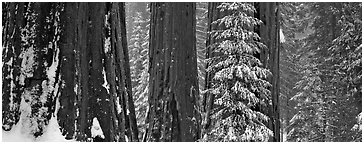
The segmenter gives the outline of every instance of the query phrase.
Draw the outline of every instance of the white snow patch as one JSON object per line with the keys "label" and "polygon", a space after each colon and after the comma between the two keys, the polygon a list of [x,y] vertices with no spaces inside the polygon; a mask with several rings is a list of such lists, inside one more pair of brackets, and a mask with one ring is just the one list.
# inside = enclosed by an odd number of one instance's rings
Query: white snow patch
{"label": "white snow patch", "polygon": [[[30,115],[30,110],[31,112],[30,105],[24,101],[25,98],[22,98],[20,106],[21,113],[20,118],[17,124],[13,126],[12,130],[10,131],[2,131],[2,141],[5,142],[30,142],[35,141],[35,138],[31,136],[30,132],[31,132],[29,125],[29,123],[25,121],[28,115]],[[28,121],[30,121],[29,118]]]}
{"label": "white snow patch", "polygon": [[79,84],[75,83],[74,91],[77,96],[78,94],[78,85]]}
{"label": "white snow patch", "polygon": [[45,133],[40,137],[36,139],[36,141],[43,142],[71,142],[75,140],[67,140],[66,141],[65,136],[63,136],[60,130],[60,128],[57,122],[57,118],[56,117],[52,117],[50,120],[48,125],[46,129],[45,128]]}
{"label": "white snow patch", "polygon": [[11,131],[2,131],[2,142],[31,142],[35,141],[35,137],[34,139],[30,134],[25,133],[27,132],[22,129],[22,122],[21,120],[17,123],[19,124],[14,125]]}
{"label": "white snow patch", "polygon": [[105,38],[104,42],[105,40],[104,45],[104,50],[105,54],[109,53],[111,50],[110,37],[109,37]]}
{"label": "white snow patch", "polygon": [[[13,92],[13,91],[15,87],[15,82],[14,84],[15,78],[14,80],[13,71],[14,69],[9,67],[10,71],[8,76],[5,78],[9,78],[10,80],[10,94],[9,101],[10,99],[9,108],[10,110],[14,110],[16,107],[15,105],[14,107],[14,103],[13,98],[14,98],[16,94],[14,93]],[[13,59],[12,57],[9,61],[10,62],[11,60],[11,64]]]}
{"label": "white snow patch", "polygon": [[21,68],[21,72],[19,82],[22,85],[24,85],[24,81],[26,77],[32,77],[33,75],[33,67],[35,63],[35,54],[33,46],[31,46],[31,47],[25,50],[21,53],[19,57],[22,59]]}
{"label": "white snow patch", "polygon": [[118,114],[121,113],[122,108],[121,107],[120,103],[119,102],[120,100],[118,96],[116,99],[116,103],[115,101],[117,108],[117,112]]}
{"label": "white snow patch", "polygon": [[102,100],[99,98],[97,98],[96,101],[99,102]]}
{"label": "white snow patch", "polygon": [[104,139],[105,137],[99,123],[98,119],[95,117],[94,116],[93,123],[91,130],[91,133],[93,138],[97,136],[99,136]]}
{"label": "white snow patch", "polygon": [[40,97],[40,102],[43,104],[47,102],[47,98],[48,94],[49,93],[52,88],[53,90],[53,85],[51,84],[47,84],[47,80],[44,80],[42,83],[42,89],[43,89],[42,93]]}
{"label": "white snow patch", "polygon": [[285,37],[281,28],[279,32],[280,34],[280,42],[282,43],[286,42]]}
{"label": "white snow patch", "polygon": [[13,60],[13,56],[12,58],[11,56],[9,61],[5,63],[5,65],[12,66]]}
{"label": "white snow patch", "polygon": [[103,71],[102,72],[104,80],[104,82],[102,86],[106,89],[108,94],[110,93],[109,90],[110,88],[106,78],[106,74],[105,69],[103,66]]}
{"label": "white snow patch", "polygon": [[[30,133],[29,125],[24,120],[27,118],[23,116],[26,115],[22,113],[19,122],[15,125],[11,131],[2,131],[2,142],[72,142],[76,140],[67,140],[66,141],[65,136],[63,136],[60,130],[60,128],[57,122],[57,118],[56,116],[52,116],[52,117],[49,122],[49,123],[46,127],[44,132],[43,135],[37,138],[33,137]],[[25,102],[26,101],[22,100],[21,105],[22,108],[24,108],[22,112],[23,112],[27,113],[24,111],[29,108]],[[59,103],[57,98],[57,102],[56,106],[57,108],[57,104],[59,108]]]}
{"label": "white snow patch", "polygon": [[49,67],[48,67],[46,72],[49,80],[51,85],[52,84],[53,84],[55,80],[56,74],[56,72],[59,62],[58,63],[59,59],[58,61],[59,54],[59,50],[58,47],[55,51],[55,56],[53,60],[52,65]]}
{"label": "white snow patch", "polygon": [[129,140],[127,136],[128,135],[124,135],[126,142],[129,142]]}

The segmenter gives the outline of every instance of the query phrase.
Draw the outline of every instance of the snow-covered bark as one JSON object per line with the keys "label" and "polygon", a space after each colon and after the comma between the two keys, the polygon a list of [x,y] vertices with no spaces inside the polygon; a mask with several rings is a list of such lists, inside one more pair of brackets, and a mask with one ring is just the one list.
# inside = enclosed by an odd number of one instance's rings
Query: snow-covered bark
{"label": "snow-covered bark", "polygon": [[[22,21],[22,24],[15,21],[19,26],[14,30],[13,34],[10,38],[15,40],[5,39],[4,43],[15,44],[16,48],[11,50],[13,53],[11,60],[4,64],[12,66],[10,75],[8,76],[12,79],[11,83],[10,96],[9,101],[3,102],[3,105],[9,105],[9,109],[3,109],[3,114],[5,114],[3,122],[3,130],[12,130],[8,133],[13,133],[20,129],[21,129],[22,134],[27,135],[30,137],[38,137],[42,135],[48,127],[53,112],[55,107],[54,103],[55,97],[56,69],[58,65],[58,53],[57,48],[59,29],[57,29],[57,18],[59,14],[58,4],[54,3],[27,3],[23,5],[22,3],[11,3],[7,5],[16,5],[16,19]],[[15,128],[11,129],[12,124],[16,124]],[[8,120],[14,120],[16,121],[12,121],[9,125]],[[15,22],[8,19],[10,23]],[[7,114],[13,112],[12,116]],[[47,7],[41,10],[40,7]],[[13,9],[8,7],[10,11]],[[13,72],[17,72],[16,76]],[[12,43],[17,42],[18,44]]]}
{"label": "snow-covered bark", "polygon": [[24,19],[23,15],[24,7],[23,3],[3,3],[3,9],[2,40],[2,95],[2,124],[3,124],[2,128],[7,131],[11,129],[13,125],[17,123],[19,120],[20,111],[19,110],[20,103],[22,90],[19,81],[21,58],[17,56],[19,56],[21,52],[21,37],[20,35],[23,24]]}
{"label": "snow-covered bark", "polygon": [[[4,67],[5,72],[3,76],[5,91],[3,101],[3,130],[11,131],[7,134],[17,134],[21,131],[21,136],[29,137],[31,141],[47,141],[54,132],[57,137],[61,134],[58,140],[71,139],[81,141],[137,141],[137,132],[133,100],[131,94],[130,73],[128,69],[128,52],[126,48],[124,3],[25,3],[5,3],[4,18],[5,22],[3,35]],[[92,122],[95,117],[98,121],[100,129],[103,133],[103,137],[92,136]]]}

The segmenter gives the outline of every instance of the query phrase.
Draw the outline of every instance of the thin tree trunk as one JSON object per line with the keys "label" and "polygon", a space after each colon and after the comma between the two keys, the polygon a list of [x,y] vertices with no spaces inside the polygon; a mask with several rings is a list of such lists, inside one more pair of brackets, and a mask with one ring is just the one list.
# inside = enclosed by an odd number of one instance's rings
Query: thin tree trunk
{"label": "thin tree trunk", "polygon": [[268,123],[269,127],[273,131],[274,137],[269,141],[280,141],[280,135],[279,137],[280,132],[279,109],[278,110],[279,102],[279,51],[280,47],[279,42],[279,16],[278,3],[259,3],[257,9],[259,17],[263,22],[260,26],[260,31],[259,33],[262,41],[268,48],[268,50],[263,50],[260,54],[260,59],[265,67],[267,67],[272,72],[272,76],[268,78],[269,81],[273,86],[270,88],[272,96],[272,106],[268,110],[268,114],[272,121]]}
{"label": "thin tree trunk", "polygon": [[[211,124],[211,118],[210,118],[213,107],[214,99],[214,95],[212,94],[206,93],[203,98],[203,105],[202,124],[202,128],[201,137],[204,137],[207,133],[208,129]],[[208,3],[208,27],[207,31],[210,32],[213,30],[216,30],[220,28],[216,25],[214,25],[211,23],[215,21],[218,19],[223,17],[226,13],[222,12],[217,8],[221,3],[214,2],[212,3]],[[206,42],[206,48],[207,46],[206,55],[206,59],[211,58],[218,55],[220,55],[215,52],[212,52],[210,45],[216,42],[218,40],[215,40],[212,36],[208,36]],[[206,90],[211,88],[211,80],[212,76],[210,72],[206,72],[205,84],[205,88]],[[210,64],[208,62],[206,65],[206,69],[208,68]]]}

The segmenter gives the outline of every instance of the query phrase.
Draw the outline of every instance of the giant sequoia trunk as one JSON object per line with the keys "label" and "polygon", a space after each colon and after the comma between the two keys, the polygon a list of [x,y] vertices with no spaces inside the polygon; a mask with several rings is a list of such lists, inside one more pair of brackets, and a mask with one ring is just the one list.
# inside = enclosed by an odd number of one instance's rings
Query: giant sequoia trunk
{"label": "giant sequoia trunk", "polygon": [[[24,3],[3,3],[2,7],[2,59],[3,63],[2,70],[2,120],[3,124],[2,128],[5,130],[10,130],[14,124],[15,124],[19,121],[20,115],[19,107],[21,98],[22,90],[19,79],[20,72],[21,58],[17,57],[21,54],[21,38],[20,34],[21,32],[21,28],[24,27],[23,23],[24,19],[23,15],[24,7]],[[19,9],[15,9],[16,6]]]}
{"label": "giant sequoia trunk", "polygon": [[260,26],[257,32],[260,36],[262,41],[268,48],[267,50],[263,50],[260,54],[260,59],[264,66],[272,72],[272,76],[268,78],[269,82],[273,85],[270,89],[271,93],[272,104],[265,112],[270,116],[271,120],[268,125],[274,134],[273,138],[269,141],[280,141],[280,130],[279,111],[278,107],[279,103],[279,61],[279,51],[280,47],[279,36],[279,15],[278,3],[257,3],[255,4],[257,11],[256,17],[260,19],[263,22]]}
{"label": "giant sequoia trunk", "polygon": [[54,109],[54,105],[52,105],[54,99],[53,88],[55,82],[53,77],[49,74],[51,66],[56,65],[53,58],[56,57],[56,31],[54,21],[58,10],[57,3],[4,3],[3,12],[3,17],[4,21],[3,26],[3,58],[4,62],[3,85],[3,129],[9,131],[17,122],[21,126],[31,125],[26,130],[26,132],[36,137],[42,135]]}
{"label": "giant sequoia trunk", "polygon": [[3,10],[4,26],[3,39],[4,53],[3,58],[6,65],[3,67],[4,73],[3,78],[4,82],[3,111],[3,130],[10,130],[14,124],[18,123],[23,130],[27,130],[36,137],[42,135],[50,119],[56,116],[63,135],[68,139],[75,139],[79,141],[89,141],[96,140],[91,131],[94,121],[99,121],[103,136],[102,141],[138,141],[134,106],[132,97],[128,54],[126,42],[124,3],[5,3]]}
{"label": "giant sequoia trunk", "polygon": [[195,108],[196,104],[195,99],[198,95],[197,67],[196,58],[195,31],[195,3],[151,3],[151,15],[150,46],[149,52],[150,60],[150,65],[149,74],[150,72],[149,101],[150,105],[147,120],[149,126],[144,137],[144,141],[194,141],[198,139],[199,135],[199,117]]}
{"label": "giant sequoia trunk", "polygon": [[[61,108],[58,114],[60,123],[63,130],[69,137],[76,136],[76,140],[85,141],[91,137],[91,126],[94,118],[97,118],[105,136],[105,141],[126,141],[125,136],[127,131],[129,141],[137,141],[137,133],[134,107],[131,95],[130,75],[126,43],[125,20],[124,7],[123,3],[67,3],[65,6],[65,14],[63,22],[65,23],[64,44],[61,48],[62,63],[61,68],[62,77],[65,86],[61,91],[60,100]],[[68,125],[74,123],[76,127]]]}

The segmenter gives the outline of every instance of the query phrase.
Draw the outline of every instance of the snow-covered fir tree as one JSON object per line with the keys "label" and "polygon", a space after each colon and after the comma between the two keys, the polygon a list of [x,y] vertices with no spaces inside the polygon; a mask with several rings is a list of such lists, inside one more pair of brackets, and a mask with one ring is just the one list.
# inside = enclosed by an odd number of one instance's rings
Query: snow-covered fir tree
{"label": "snow-covered fir tree", "polygon": [[131,74],[133,90],[133,97],[135,102],[137,122],[140,133],[139,138],[141,138],[146,128],[145,121],[147,110],[148,105],[147,101],[148,99],[149,75],[148,71],[149,63],[148,50],[149,52],[149,17],[144,18],[141,12],[136,12],[136,17],[133,18],[133,29],[130,40],[129,44],[130,54]]}
{"label": "snow-covered fir tree", "polygon": [[290,122],[288,140],[291,141],[357,141],[361,139],[360,130],[352,128],[361,124],[357,119],[361,112],[361,51],[361,43],[362,39],[361,30],[361,3],[302,3],[297,6],[297,15],[303,19],[298,27],[306,31],[311,30],[312,32],[302,38],[298,48],[300,51],[298,64],[300,65],[299,73],[302,76],[294,88],[298,91],[292,99],[296,103],[295,107],[296,113]]}
{"label": "snow-covered fir tree", "polygon": [[262,64],[258,58],[254,56],[260,52],[266,46],[260,42],[258,34],[253,31],[255,26],[262,22],[252,15],[255,11],[253,5],[249,3],[223,3],[217,7],[220,11],[228,14],[216,20],[211,24],[216,25],[221,29],[213,29],[210,33],[212,38],[217,40],[209,46],[210,51],[215,54],[207,60],[208,67],[206,71],[212,74],[212,80],[211,88],[206,92],[215,95],[212,117],[213,124],[209,136],[203,139],[210,141],[267,141],[272,132],[264,123],[268,121],[268,116],[262,113],[259,108],[268,104],[270,100],[269,96],[271,92],[267,89],[271,84],[266,80],[267,76],[271,74],[267,69],[263,68]]}

